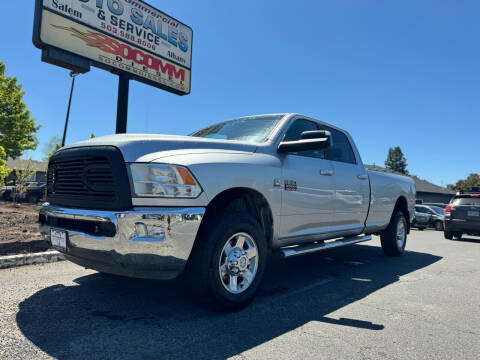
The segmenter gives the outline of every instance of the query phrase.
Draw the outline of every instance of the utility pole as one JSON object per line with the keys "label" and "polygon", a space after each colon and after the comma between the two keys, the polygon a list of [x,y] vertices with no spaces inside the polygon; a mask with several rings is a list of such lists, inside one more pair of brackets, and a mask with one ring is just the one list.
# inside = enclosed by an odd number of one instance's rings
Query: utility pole
{"label": "utility pole", "polygon": [[69,99],[64,129],[63,137],[61,146],[64,147],[65,146],[65,142],[68,125],[69,118],[71,106],[72,98],[75,82],[75,78],[79,73],[72,71],[71,70],[70,75],[72,77],[72,81]]}

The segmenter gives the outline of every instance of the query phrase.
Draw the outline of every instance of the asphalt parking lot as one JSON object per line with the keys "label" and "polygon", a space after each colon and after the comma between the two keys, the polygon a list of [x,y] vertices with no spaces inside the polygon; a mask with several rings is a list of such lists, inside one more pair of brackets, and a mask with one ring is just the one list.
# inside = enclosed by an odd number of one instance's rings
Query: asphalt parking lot
{"label": "asphalt parking lot", "polygon": [[286,261],[273,259],[258,297],[250,307],[238,313],[228,314],[213,313],[199,306],[191,299],[180,281],[162,282],[158,281],[127,279],[102,275],[66,262],[0,270],[0,359],[35,359],[44,358],[77,359],[319,359],[477,359],[480,352],[480,238],[466,238],[461,241],[446,241],[440,232],[413,230],[407,245],[408,251],[402,258],[386,258],[381,253],[378,238],[371,242],[319,253]]}

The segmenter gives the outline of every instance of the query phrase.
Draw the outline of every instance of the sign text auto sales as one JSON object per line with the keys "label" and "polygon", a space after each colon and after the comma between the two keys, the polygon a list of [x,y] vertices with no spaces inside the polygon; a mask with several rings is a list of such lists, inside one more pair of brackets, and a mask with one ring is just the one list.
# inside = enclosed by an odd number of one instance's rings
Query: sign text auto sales
{"label": "sign text auto sales", "polygon": [[190,92],[190,76],[193,34],[191,28],[139,0],[43,0],[40,39],[42,44],[54,46],[94,60],[101,67],[110,67],[133,73],[139,80],[184,94]]}

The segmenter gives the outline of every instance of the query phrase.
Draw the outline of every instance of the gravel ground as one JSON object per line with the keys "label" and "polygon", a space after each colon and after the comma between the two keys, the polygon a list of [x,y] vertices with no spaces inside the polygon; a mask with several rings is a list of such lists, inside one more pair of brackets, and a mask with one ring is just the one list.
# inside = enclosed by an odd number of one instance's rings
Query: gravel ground
{"label": "gravel ground", "polygon": [[477,359],[480,352],[480,308],[478,304],[480,297],[480,240],[448,241],[438,232],[413,230],[407,245],[409,251],[400,258],[386,258],[381,253],[378,238],[371,242],[333,250],[285,261],[272,260],[259,295],[251,306],[239,313],[229,314],[212,313],[199,306],[191,299],[179,280],[168,282],[128,279],[98,274],[67,262],[0,270],[0,359],[38,359],[42,358],[85,359],[325,359]]}
{"label": "gravel ground", "polygon": [[0,201],[0,256],[27,253],[33,253],[45,251],[51,248],[49,243],[44,241],[38,229],[38,214],[39,206],[30,204],[17,204],[10,202]]}

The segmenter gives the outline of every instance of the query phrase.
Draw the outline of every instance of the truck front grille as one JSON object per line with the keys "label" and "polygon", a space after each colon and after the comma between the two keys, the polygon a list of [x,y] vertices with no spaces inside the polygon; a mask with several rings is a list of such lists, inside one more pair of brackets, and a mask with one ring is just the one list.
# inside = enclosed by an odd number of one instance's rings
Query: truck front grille
{"label": "truck front grille", "polygon": [[75,207],[102,209],[122,209],[131,207],[130,193],[126,168],[121,153],[114,147],[101,146],[97,147],[74,148],[61,151],[54,155],[50,160],[47,173],[47,201],[53,204]]}
{"label": "truck front grille", "polygon": [[112,170],[108,160],[102,156],[86,156],[75,158],[59,159],[50,162],[47,175],[47,195],[78,196],[87,196],[101,197],[105,200],[111,200],[115,198],[115,193]]}

